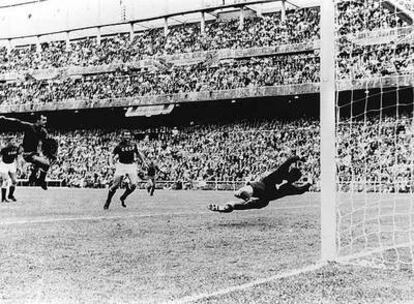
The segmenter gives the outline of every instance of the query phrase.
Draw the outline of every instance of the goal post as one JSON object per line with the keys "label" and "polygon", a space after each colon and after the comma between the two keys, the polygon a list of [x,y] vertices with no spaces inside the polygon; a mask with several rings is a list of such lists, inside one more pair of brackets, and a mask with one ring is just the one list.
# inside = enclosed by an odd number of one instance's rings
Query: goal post
{"label": "goal post", "polygon": [[320,55],[321,72],[320,95],[320,158],[321,174],[320,178],[321,194],[321,257],[322,261],[333,261],[336,257],[336,163],[335,159],[336,151],[335,124],[336,87],[335,78],[335,7],[334,0],[324,0],[320,2],[321,6],[321,14],[320,26],[321,30]]}
{"label": "goal post", "polygon": [[320,32],[321,36],[320,51],[321,78],[320,91],[320,145],[321,231],[321,258],[323,262],[327,261],[379,268],[414,271],[414,41],[412,37],[414,30],[414,19],[408,26],[403,11],[396,10],[394,1],[380,0],[323,0],[320,5]]}

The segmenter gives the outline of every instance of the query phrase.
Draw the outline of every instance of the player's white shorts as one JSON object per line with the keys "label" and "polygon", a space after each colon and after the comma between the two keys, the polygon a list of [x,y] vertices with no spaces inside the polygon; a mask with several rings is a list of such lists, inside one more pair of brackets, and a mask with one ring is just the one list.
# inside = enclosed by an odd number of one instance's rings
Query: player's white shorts
{"label": "player's white shorts", "polygon": [[134,184],[138,182],[137,167],[136,163],[130,164],[117,163],[116,165],[115,176],[124,176],[128,175],[129,178],[132,184],[133,182]]}
{"label": "player's white shorts", "polygon": [[1,162],[0,163],[0,174],[2,174],[9,175],[7,174],[11,173],[13,174],[17,172],[16,162],[15,164],[15,162],[8,164]]}

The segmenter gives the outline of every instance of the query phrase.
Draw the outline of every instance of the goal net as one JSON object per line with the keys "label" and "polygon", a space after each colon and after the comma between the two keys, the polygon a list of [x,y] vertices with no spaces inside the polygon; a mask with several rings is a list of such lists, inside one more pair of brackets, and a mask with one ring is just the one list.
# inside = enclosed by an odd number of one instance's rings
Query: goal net
{"label": "goal net", "polygon": [[414,45],[413,12],[399,1],[367,0],[340,1],[335,1],[335,71],[336,103],[335,107],[336,169],[336,260],[344,262],[382,268],[405,269],[414,270],[414,118],[414,91],[413,87],[414,71]]}

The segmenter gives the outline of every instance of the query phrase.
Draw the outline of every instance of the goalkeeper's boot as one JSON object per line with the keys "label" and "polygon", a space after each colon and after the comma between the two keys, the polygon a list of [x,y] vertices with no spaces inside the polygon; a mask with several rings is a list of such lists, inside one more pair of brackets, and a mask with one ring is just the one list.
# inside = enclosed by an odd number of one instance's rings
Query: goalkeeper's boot
{"label": "goalkeeper's boot", "polygon": [[9,194],[8,199],[14,202],[18,201],[17,200],[14,196],[10,196]]}

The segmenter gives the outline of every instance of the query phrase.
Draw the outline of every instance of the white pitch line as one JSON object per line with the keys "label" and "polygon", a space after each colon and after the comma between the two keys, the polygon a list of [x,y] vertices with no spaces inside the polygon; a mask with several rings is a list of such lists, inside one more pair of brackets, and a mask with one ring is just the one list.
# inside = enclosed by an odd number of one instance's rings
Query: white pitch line
{"label": "white pitch line", "polygon": [[[110,216],[110,215],[101,216],[79,217],[48,218],[44,219],[29,219],[12,221],[0,222],[0,226],[5,225],[31,224],[44,223],[62,222],[85,221],[111,220],[115,219],[138,218],[156,217],[167,216],[177,216],[200,215],[211,214],[211,212],[184,212],[166,213],[136,214],[123,214]],[[271,208],[273,210],[295,210],[299,209],[316,208],[320,206],[316,205],[304,205],[302,206],[291,206]]]}
{"label": "white pitch line", "polygon": [[141,218],[152,217],[165,216],[196,215],[201,214],[206,214],[209,212],[189,212],[183,213],[163,213],[141,214],[127,214],[108,216],[101,216],[79,217],[66,217],[62,218],[40,219],[33,219],[13,221],[6,222],[0,223],[0,225],[26,224],[41,223],[61,222],[80,221],[87,221],[110,220],[114,219],[135,218]]}
{"label": "white pitch line", "polygon": [[233,286],[213,292],[209,293],[203,293],[196,295],[190,296],[164,303],[165,304],[183,304],[190,303],[210,298],[215,297],[221,296],[233,292],[240,291],[273,281],[290,277],[309,272],[317,270],[327,264],[321,263],[316,264],[297,269],[285,272],[266,278],[255,280],[251,282],[239,285]]}

